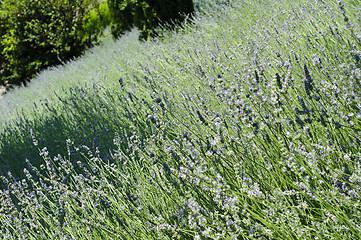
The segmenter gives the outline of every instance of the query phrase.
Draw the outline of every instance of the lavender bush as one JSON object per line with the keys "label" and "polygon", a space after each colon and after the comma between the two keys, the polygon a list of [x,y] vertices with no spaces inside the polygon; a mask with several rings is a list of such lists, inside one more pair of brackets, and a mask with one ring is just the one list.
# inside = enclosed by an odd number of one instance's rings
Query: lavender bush
{"label": "lavender bush", "polygon": [[[294,239],[358,239],[361,235],[361,208],[360,204],[361,174],[360,136],[361,124],[360,84],[361,76],[361,10],[356,1],[276,1],[202,1],[197,4],[198,14],[193,23],[175,33],[165,32],[154,42],[141,43],[136,41],[136,33],[116,42],[109,42],[80,59],[56,70],[44,72],[29,89],[18,89],[0,100],[4,120],[1,126],[0,159],[6,168],[11,170],[11,162],[27,162],[22,174],[14,175],[11,171],[2,177],[0,196],[0,234],[3,239]],[[35,100],[35,107],[26,102],[15,103],[13,95],[24,93]],[[55,95],[48,89],[41,88],[42,81],[53,82]],[[37,87],[36,96],[29,91]],[[16,155],[3,150],[14,149]],[[50,123],[44,127],[44,119]]]}

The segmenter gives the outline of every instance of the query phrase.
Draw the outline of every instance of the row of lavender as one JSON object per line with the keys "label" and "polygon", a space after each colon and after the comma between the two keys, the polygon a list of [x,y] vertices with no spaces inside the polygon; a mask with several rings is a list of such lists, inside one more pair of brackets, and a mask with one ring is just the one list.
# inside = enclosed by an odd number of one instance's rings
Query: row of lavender
{"label": "row of lavender", "polygon": [[118,57],[115,49],[111,58],[112,65],[106,71],[127,70],[121,72],[121,80],[112,75],[101,85],[94,85],[88,90],[77,89],[68,99],[60,99],[59,106],[71,106],[68,111],[64,111],[70,129],[78,129],[82,121],[89,121],[100,130],[99,142],[111,137],[113,146],[105,156],[98,144],[90,146],[69,139],[64,143],[68,154],[52,156],[35,131],[31,131],[34,147],[39,149],[43,164],[37,168],[29,159],[23,181],[10,175],[1,178],[6,186],[0,193],[0,229],[2,237],[12,239],[187,239],[355,239],[361,236],[360,176],[361,62],[360,9],[355,1],[294,1],[278,0],[257,2],[229,1],[225,4],[204,5],[204,13],[195,20],[195,24],[182,32],[163,36],[173,41],[150,43],[143,45],[142,55]]}

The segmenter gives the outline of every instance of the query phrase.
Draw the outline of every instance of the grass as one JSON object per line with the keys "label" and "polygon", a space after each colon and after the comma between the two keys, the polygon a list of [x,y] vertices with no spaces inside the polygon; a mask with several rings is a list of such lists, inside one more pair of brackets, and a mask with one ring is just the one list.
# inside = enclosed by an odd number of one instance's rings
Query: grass
{"label": "grass", "polygon": [[357,1],[250,1],[198,1],[198,13],[193,23],[186,25],[176,33],[165,31],[160,39],[144,43],[138,42],[136,30],[116,42],[108,38],[81,58],[59,67],[42,72],[28,87],[13,90],[0,99],[0,156],[3,186],[0,192],[0,234],[3,239],[284,239],[358,239],[361,235],[360,177],[361,81],[361,13]]}

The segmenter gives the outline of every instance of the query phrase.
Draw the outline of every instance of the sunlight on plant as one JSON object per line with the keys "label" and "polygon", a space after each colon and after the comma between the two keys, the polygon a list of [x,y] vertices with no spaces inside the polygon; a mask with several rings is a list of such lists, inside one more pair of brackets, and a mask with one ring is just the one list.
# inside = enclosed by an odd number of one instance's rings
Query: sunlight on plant
{"label": "sunlight on plant", "polygon": [[0,198],[0,235],[2,239],[295,239],[359,239],[361,235],[361,156],[360,151],[361,101],[361,12],[356,2],[351,0],[337,1],[210,1],[196,2],[197,12],[194,22],[172,32],[163,31],[155,41],[140,43],[136,31],[114,42],[110,37],[82,57],[59,67],[42,72],[27,88],[15,89],[0,99],[0,159],[2,167]]}

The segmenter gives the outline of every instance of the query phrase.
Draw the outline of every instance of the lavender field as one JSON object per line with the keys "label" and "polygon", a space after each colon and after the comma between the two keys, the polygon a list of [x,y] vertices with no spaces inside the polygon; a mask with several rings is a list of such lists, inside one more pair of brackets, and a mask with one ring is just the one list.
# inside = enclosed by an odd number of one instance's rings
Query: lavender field
{"label": "lavender field", "polygon": [[81,57],[58,67],[42,71],[28,87],[10,90],[0,101],[0,239],[262,239],[361,239],[361,3],[357,0],[334,1],[330,0],[227,0],[195,1],[197,13],[193,21],[174,32],[164,31],[157,40],[138,42],[138,31],[133,31],[116,41],[108,37]]}

